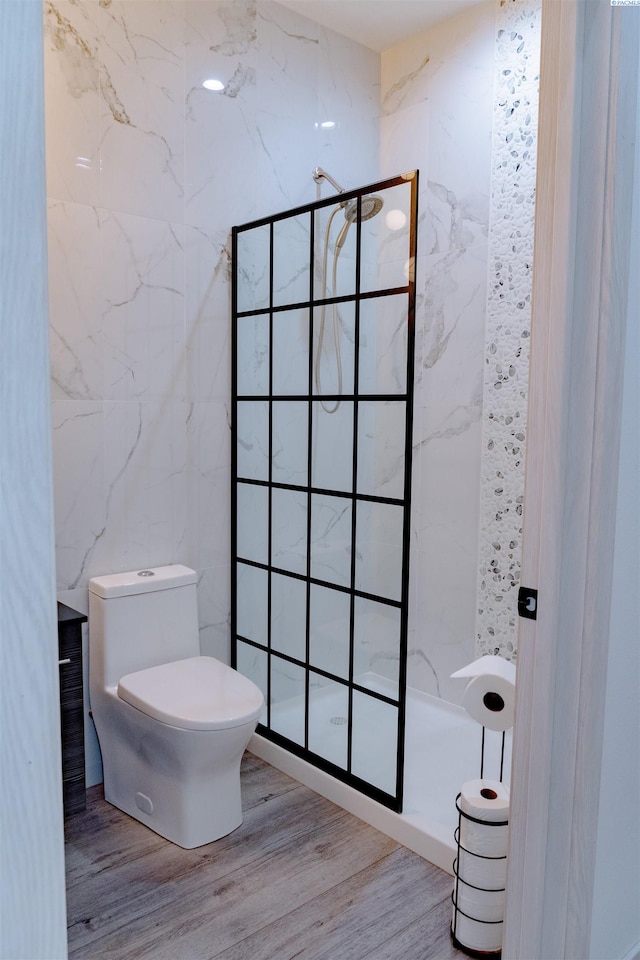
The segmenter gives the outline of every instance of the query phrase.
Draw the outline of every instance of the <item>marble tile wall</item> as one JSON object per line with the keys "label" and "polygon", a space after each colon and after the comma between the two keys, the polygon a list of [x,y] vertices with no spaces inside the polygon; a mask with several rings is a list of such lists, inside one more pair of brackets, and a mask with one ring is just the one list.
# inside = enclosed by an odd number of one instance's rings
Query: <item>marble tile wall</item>
{"label": "marble tile wall", "polygon": [[452,671],[474,659],[475,596],[477,570],[482,398],[491,167],[491,141],[496,4],[488,1],[454,17],[382,54],[381,173],[386,176],[411,167],[420,169],[420,188],[417,281],[416,347],[408,681],[411,686],[453,701],[462,695],[461,682],[448,679]]}
{"label": "marble tile wall", "polygon": [[[274,3],[251,0],[47,0],[44,5],[49,223],[52,401],[58,596],[79,609],[87,610],[87,581],[92,575],[181,561],[197,569],[202,651],[229,659],[229,534],[230,438],[229,425],[230,227],[316,198],[312,167],[324,165],[348,186],[376,178],[378,164],[379,56]],[[204,90],[201,82],[212,75],[226,83],[223,94]],[[89,780],[98,778],[95,743],[89,743]],[[325,118],[336,121],[331,130],[318,126]]]}
{"label": "marble tile wall", "polygon": [[449,678],[452,671],[486,652],[515,657],[517,631],[514,587],[518,584],[522,511],[535,174],[540,0],[489,0],[382,54],[381,174],[417,166],[421,172],[417,278],[418,291],[411,562],[408,683],[433,694],[459,702],[464,685]]}

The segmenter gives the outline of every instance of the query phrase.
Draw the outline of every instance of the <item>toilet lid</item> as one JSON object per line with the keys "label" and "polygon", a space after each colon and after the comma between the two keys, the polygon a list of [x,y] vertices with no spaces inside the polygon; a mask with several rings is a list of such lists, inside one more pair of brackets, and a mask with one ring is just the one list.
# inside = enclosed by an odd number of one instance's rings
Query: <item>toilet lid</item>
{"label": "toilet lid", "polygon": [[264,698],[258,687],[249,679],[212,657],[194,657],[152,667],[123,676],[118,685],[118,696],[150,717],[179,728],[199,730],[218,730],[238,726],[258,719],[264,704]]}

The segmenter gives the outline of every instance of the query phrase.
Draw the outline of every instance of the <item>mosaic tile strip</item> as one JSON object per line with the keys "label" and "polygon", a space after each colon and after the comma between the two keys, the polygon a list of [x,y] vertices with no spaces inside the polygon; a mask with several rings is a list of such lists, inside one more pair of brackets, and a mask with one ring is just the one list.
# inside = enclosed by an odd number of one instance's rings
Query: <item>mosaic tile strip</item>
{"label": "mosaic tile strip", "polygon": [[476,655],[498,654],[515,661],[517,652],[517,593],[520,575],[531,300],[540,42],[540,0],[501,0],[497,15],[497,29],[492,158],[492,181],[489,238],[489,267],[483,401],[483,445],[481,487],[479,561],[476,626]]}

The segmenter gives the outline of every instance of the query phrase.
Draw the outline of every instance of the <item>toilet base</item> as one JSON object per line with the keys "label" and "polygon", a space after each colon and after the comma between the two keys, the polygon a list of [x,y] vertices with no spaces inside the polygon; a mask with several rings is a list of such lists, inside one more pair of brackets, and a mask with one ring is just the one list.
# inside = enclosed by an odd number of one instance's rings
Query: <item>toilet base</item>
{"label": "toilet base", "polygon": [[197,731],[180,729],[154,720],[118,698],[114,690],[92,707],[102,754],[105,800],[165,838],[187,850],[216,841],[239,827],[242,822],[240,767],[243,754],[256,725],[256,721],[221,731]]}
{"label": "toilet base", "polygon": [[[239,764],[237,771],[227,778],[229,782],[221,784],[217,777],[214,784],[209,784],[196,791],[192,790],[188,793],[174,782],[153,777],[153,783],[137,778],[128,784],[122,783],[122,777],[111,778],[105,773],[104,794],[105,800],[168,840],[186,849],[192,849],[218,840],[237,829],[242,823]],[[112,779],[120,781],[114,790]]]}

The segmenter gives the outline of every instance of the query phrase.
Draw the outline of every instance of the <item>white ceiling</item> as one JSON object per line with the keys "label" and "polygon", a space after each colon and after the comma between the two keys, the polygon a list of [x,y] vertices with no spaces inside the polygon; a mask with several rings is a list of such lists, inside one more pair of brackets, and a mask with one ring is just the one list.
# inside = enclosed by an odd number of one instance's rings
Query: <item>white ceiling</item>
{"label": "white ceiling", "polygon": [[372,49],[381,52],[438,22],[456,14],[482,0],[277,0],[283,5]]}

